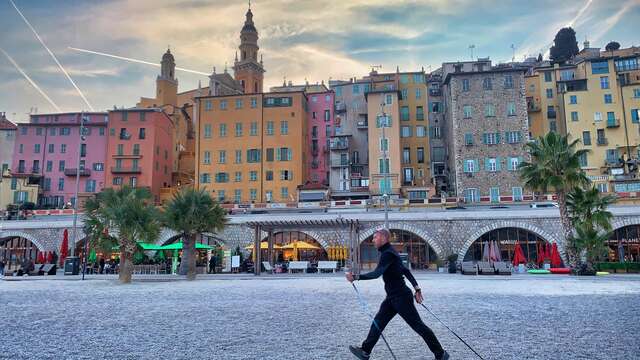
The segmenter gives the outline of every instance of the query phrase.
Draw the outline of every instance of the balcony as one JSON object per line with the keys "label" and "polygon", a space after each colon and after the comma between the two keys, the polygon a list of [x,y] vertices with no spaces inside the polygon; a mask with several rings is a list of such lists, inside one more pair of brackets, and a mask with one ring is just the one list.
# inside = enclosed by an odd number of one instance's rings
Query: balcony
{"label": "balcony", "polygon": [[318,155],[319,154],[319,150],[316,146],[316,148],[312,148],[311,153],[314,157]]}
{"label": "balcony", "polygon": [[[65,176],[76,176],[77,170],[76,168],[65,168],[64,171]],[[91,170],[89,169],[83,168],[85,169],[80,169],[79,176],[85,177],[91,175]]]}
{"label": "balcony", "polygon": [[429,89],[429,96],[442,96],[442,93],[440,89]]}
{"label": "balcony", "polygon": [[349,167],[350,165],[348,161],[334,160],[331,161],[331,166],[332,168]]}
{"label": "balcony", "polygon": [[119,136],[119,139],[122,140],[130,140],[132,136],[131,134],[126,132],[124,133],[121,132]]}
{"label": "balcony", "polygon": [[597,138],[597,145],[602,145],[600,146],[608,145],[608,141],[607,138],[603,137],[599,137],[601,138]]}
{"label": "balcony", "polygon": [[533,99],[534,98],[527,98],[527,108],[528,112],[538,112],[541,110],[540,105],[536,103]]}
{"label": "balcony", "polygon": [[555,119],[557,115],[555,110],[548,110],[547,113],[547,117],[550,119]]}
{"label": "balcony", "polygon": [[141,173],[141,168],[139,167],[119,167],[121,168],[116,167],[112,167],[111,170],[112,173],[116,174],[133,173],[137,174]]}
{"label": "balcony", "polygon": [[620,120],[618,119],[607,119],[607,128],[616,128],[620,126]]}
{"label": "balcony", "polygon": [[349,146],[349,144],[346,138],[339,138],[337,139],[331,139],[330,142],[330,149],[333,150],[347,150]]}
{"label": "balcony", "polygon": [[364,129],[364,130],[368,129],[368,122],[369,121],[363,120],[357,122],[357,128],[360,129]]}
{"label": "balcony", "polygon": [[111,156],[116,159],[123,159],[127,158],[132,159],[141,159],[142,157],[142,155],[138,154],[128,154],[130,155],[122,154],[115,154]]}
{"label": "balcony", "polygon": [[312,161],[311,165],[312,169],[317,169],[319,166],[319,162],[317,160],[313,160],[315,161]]}
{"label": "balcony", "polygon": [[346,105],[345,103],[337,102],[335,105],[335,112],[338,113],[342,113],[346,112]]}

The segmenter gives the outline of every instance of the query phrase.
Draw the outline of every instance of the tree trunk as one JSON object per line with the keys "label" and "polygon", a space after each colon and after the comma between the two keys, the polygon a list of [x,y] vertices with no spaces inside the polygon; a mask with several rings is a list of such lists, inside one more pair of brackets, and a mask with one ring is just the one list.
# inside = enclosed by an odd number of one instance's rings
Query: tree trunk
{"label": "tree trunk", "polygon": [[119,277],[119,281],[123,284],[127,284],[131,282],[132,279],[133,267],[132,257],[133,259],[133,253],[128,251],[124,246],[120,246],[120,256]]}
{"label": "tree trunk", "polygon": [[196,276],[196,253],[195,246],[197,234],[185,234],[183,241],[183,248],[182,261],[180,265],[179,275],[187,275],[187,280],[195,280]]}
{"label": "tree trunk", "polygon": [[572,240],[573,232],[573,227],[569,213],[567,205],[567,199],[566,192],[562,190],[557,191],[558,204],[560,212],[560,217],[563,230],[565,249],[566,254],[569,265],[571,268],[575,268],[577,264],[577,258],[575,246]]}

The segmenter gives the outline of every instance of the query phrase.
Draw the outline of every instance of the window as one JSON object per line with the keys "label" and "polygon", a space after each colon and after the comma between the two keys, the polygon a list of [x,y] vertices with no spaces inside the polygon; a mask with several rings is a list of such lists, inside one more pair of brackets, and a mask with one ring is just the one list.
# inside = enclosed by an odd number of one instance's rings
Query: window
{"label": "window", "polygon": [[483,142],[484,144],[493,145],[499,144],[501,142],[500,135],[499,133],[484,133],[483,136]]}
{"label": "window", "polygon": [[471,133],[465,133],[464,136],[465,145],[473,145],[473,134]]}
{"label": "window", "polygon": [[465,203],[472,203],[479,202],[480,200],[479,190],[477,189],[465,189],[464,192],[464,199]]}
{"label": "window", "polygon": [[284,120],[280,122],[280,134],[283,135],[287,135],[288,133],[288,121]]}
{"label": "window", "polygon": [[11,179],[10,189],[12,190],[16,190],[17,188],[17,181],[18,179],[14,177],[12,178]]}
{"label": "window", "polygon": [[325,135],[326,137],[330,137],[331,135],[331,125],[326,125],[325,128]]}
{"label": "window", "polygon": [[606,162],[610,164],[616,164],[619,162],[620,158],[619,154],[617,149],[607,149],[606,152]]}
{"label": "window", "polygon": [[80,153],[81,157],[86,157],[87,153],[87,144],[83,143],[80,147]]}
{"label": "window", "polygon": [[266,151],[266,160],[267,162],[271,162],[274,161],[274,149],[272,148],[267,148]]}
{"label": "window", "polygon": [[424,126],[416,126],[416,137],[426,137],[426,127]]}
{"label": "window", "polygon": [[575,95],[570,95],[570,104],[577,104],[577,96]]}
{"label": "window", "polygon": [[572,111],[571,114],[571,120],[575,122],[575,121],[579,121],[579,119],[578,112],[576,111]]}
{"label": "window", "polygon": [[384,174],[389,173],[389,159],[381,159],[383,158],[379,159],[379,172],[380,174]]}
{"label": "window", "polygon": [[378,128],[387,127],[391,127],[391,123],[392,121],[391,116],[387,115],[385,116],[376,116],[376,127]]}
{"label": "window", "polygon": [[439,113],[440,111],[440,102],[431,102],[430,109],[431,112],[434,113]]}
{"label": "window", "polygon": [[[139,169],[139,160],[137,159],[133,159],[132,162],[132,168],[135,169]],[[158,164],[156,161],[156,165]],[[157,165],[156,168],[157,170]]]}
{"label": "window", "polygon": [[463,117],[466,118],[471,118],[472,116],[472,106],[468,105],[464,105],[463,108]]}
{"label": "window", "polygon": [[212,101],[210,100],[205,100],[205,111],[211,111],[213,107],[212,106]]}
{"label": "window", "polygon": [[604,129],[597,129],[597,142],[599,145],[604,144],[606,144],[606,140],[604,132]]}
{"label": "window", "polygon": [[592,74],[609,74],[608,61],[604,60],[606,61],[591,62]]}
{"label": "window", "polygon": [[402,158],[402,164],[407,164],[411,162],[410,157],[410,148],[406,147],[404,149],[403,147]]}
{"label": "window", "polygon": [[46,191],[50,191],[51,189],[51,178],[46,178],[44,179],[43,190]]}
{"label": "window", "polygon": [[483,89],[486,90],[492,90],[492,79],[490,78],[484,78],[483,81]]}
{"label": "window", "polygon": [[64,191],[64,180],[66,179],[62,178],[59,178],[58,183],[58,191]]}
{"label": "window", "polygon": [[266,131],[266,135],[273,135],[274,133],[274,122],[272,121],[268,121],[267,124]]}
{"label": "window", "polygon": [[19,144],[19,153],[22,154],[24,150],[24,144]]}
{"label": "window", "polygon": [[243,107],[243,103],[242,99],[236,99],[235,102],[235,108],[237,109],[241,109]]}
{"label": "window", "polygon": [[600,112],[595,112],[594,115],[594,120],[595,122],[599,122],[602,121],[602,113]]}
{"label": "window", "polygon": [[39,144],[34,144],[34,153],[40,153],[41,145]]}
{"label": "window", "polygon": [[219,124],[219,136],[222,137],[226,137],[227,135],[227,125],[223,123]]}
{"label": "window", "polygon": [[59,163],[59,171],[64,171],[65,167],[65,162],[64,160],[60,160]]}
{"label": "window", "polygon": [[280,180],[284,180],[289,181],[293,180],[292,172],[289,170],[280,170]]}
{"label": "window", "polygon": [[498,170],[497,159],[495,158],[487,158],[489,159],[485,159],[485,170],[489,172],[495,172]]}
{"label": "window", "polygon": [[218,201],[221,202],[225,201],[226,195],[226,194],[225,190],[218,190]]}
{"label": "window", "polygon": [[413,168],[403,168],[403,182],[406,184],[411,184],[413,181]]}
{"label": "window", "polygon": [[462,91],[464,92],[468,92],[470,89],[470,84],[469,79],[462,79]]}
{"label": "window", "polygon": [[292,150],[289,148],[284,147],[282,148],[278,148],[276,154],[276,160],[279,161],[291,161],[292,159]]}
{"label": "window", "polygon": [[582,140],[584,145],[591,145],[591,141],[590,132],[588,131],[583,131],[582,136]]}
{"label": "window", "polygon": [[514,171],[518,170],[519,165],[522,161],[520,157],[509,157],[507,166],[509,171]]}
{"label": "window", "polygon": [[242,150],[235,150],[235,164],[239,164],[242,163]]}
{"label": "window", "polygon": [[88,192],[95,192],[96,190],[96,180],[87,180],[85,184],[85,191]]}
{"label": "window", "polygon": [[385,104],[390,105],[393,103],[393,96],[391,94],[387,94],[386,97]]}
{"label": "window", "polygon": [[521,133],[522,132],[516,131],[509,131],[507,132],[506,133],[507,143],[512,144],[520,143],[522,138]]}
{"label": "window", "polygon": [[281,197],[283,200],[287,200],[289,198],[289,194],[288,189],[287,187],[282,187],[281,190]]}
{"label": "window", "polygon": [[122,144],[118,144],[117,147],[117,155],[120,156],[124,155],[124,145]]}
{"label": "window", "polygon": [[601,89],[608,89],[610,88],[609,83],[609,77],[607,76],[603,76],[601,77],[600,78],[600,83]]}
{"label": "window", "polygon": [[113,180],[113,185],[122,185],[123,183],[123,178],[121,177],[114,177]]}
{"label": "window", "polygon": [[547,82],[552,82],[552,74],[549,70],[548,72],[544,72],[544,81]]}
{"label": "window", "polygon": [[415,91],[415,99],[417,100],[421,99],[421,88],[416,88]]}
{"label": "window", "polygon": [[440,139],[441,137],[441,130],[439,126],[434,126],[430,127],[430,138],[433,139]]}
{"label": "window", "polygon": [[204,138],[211,138],[211,125],[209,124],[205,124],[204,127]]}
{"label": "window", "polygon": [[522,187],[513,187],[512,189],[513,201],[522,201],[523,199],[523,192]]}
{"label": "window", "polygon": [[400,110],[400,120],[403,121],[409,121],[410,119],[409,107],[407,106],[402,106]]}
{"label": "window", "polygon": [[53,144],[48,144],[48,153],[54,153],[55,149],[55,145]]}
{"label": "window", "polygon": [[207,164],[207,165],[211,164],[211,155],[210,151],[204,151],[203,154],[203,164]]}
{"label": "window", "polygon": [[581,153],[579,157],[579,161],[580,167],[587,167],[588,165],[587,154],[585,153]]}
{"label": "window", "polygon": [[226,151],[224,150],[219,150],[219,158],[218,163],[222,164],[226,163]]}
{"label": "window", "polygon": [[388,151],[388,142],[389,142],[387,138],[381,138],[380,141],[380,151]]}
{"label": "window", "polygon": [[252,181],[257,181],[258,174],[257,171],[250,171],[250,175],[249,180]]}
{"label": "window", "polygon": [[357,83],[356,85],[353,85],[352,90],[352,94],[354,94],[355,95],[360,93],[360,87]]}
{"label": "window", "polygon": [[464,161],[463,166],[463,172],[467,173],[471,173],[476,172],[479,170],[479,164],[478,160],[476,160],[468,159]]}
{"label": "window", "polygon": [[115,136],[115,128],[110,128],[110,136]]}
{"label": "window", "polygon": [[241,182],[242,180],[242,172],[238,171],[236,172],[235,173],[235,182]]}
{"label": "window", "polygon": [[226,110],[227,108],[227,100],[220,100],[220,109],[222,110]]}
{"label": "window", "polygon": [[144,128],[140,128],[139,131],[139,139],[145,139],[146,137],[146,129]]}
{"label": "window", "polygon": [[329,122],[330,120],[330,110],[324,110],[324,120],[325,122]]}
{"label": "window", "polygon": [[423,120],[424,120],[424,111],[423,106],[417,106],[416,109],[416,120],[420,121]]}
{"label": "window", "polygon": [[96,171],[103,171],[104,169],[104,163],[93,163],[93,170]]}
{"label": "window", "polygon": [[215,174],[215,182],[218,183],[226,183],[230,180],[229,179],[228,173],[223,172],[219,172]]}
{"label": "window", "polygon": [[506,75],[504,79],[504,87],[505,89],[509,89],[513,88],[513,76],[511,75]]}
{"label": "window", "polygon": [[261,154],[260,149],[250,149],[248,150],[247,151],[247,160],[245,160],[249,163],[256,163],[261,161]]}
{"label": "window", "polygon": [[36,135],[38,136],[42,136],[43,132],[43,128],[36,128]]}
{"label": "window", "polygon": [[133,155],[140,155],[140,145],[138,144],[134,144],[133,147]]}
{"label": "window", "polygon": [[610,94],[604,94],[604,103],[607,104],[611,104],[612,102],[612,95]]}
{"label": "window", "polygon": [[616,122],[615,113],[613,112],[607,112],[607,122],[608,126],[615,126]]}
{"label": "window", "polygon": [[492,104],[485,104],[485,117],[495,117],[495,106]]}
{"label": "window", "polygon": [[411,127],[409,126],[402,126],[401,129],[401,137],[406,138],[411,136]]}
{"label": "window", "polygon": [[417,150],[417,163],[424,163],[424,147],[418,147]]}
{"label": "window", "polygon": [[242,123],[235,123],[235,136],[237,137],[241,137],[243,132],[243,130]]}
{"label": "window", "polygon": [[255,189],[250,189],[250,201],[254,202],[255,200],[256,202],[257,196],[257,190]]}
{"label": "window", "polygon": [[553,98],[553,89],[549,89],[551,88],[547,89],[546,90],[546,98],[551,99]]}
{"label": "window", "polygon": [[342,97],[342,87],[336,87],[335,89],[335,93],[337,97]]}
{"label": "window", "polygon": [[265,180],[268,181],[272,181],[273,179],[273,171],[268,170],[268,171],[265,172]]}
{"label": "window", "polygon": [[640,123],[640,109],[631,109],[631,121],[636,124]]}
{"label": "window", "polygon": [[514,102],[508,102],[507,105],[507,115],[510,116],[515,116],[516,114],[516,107]]}
{"label": "window", "polygon": [[633,89],[633,93],[634,93],[633,97],[636,98],[640,98],[640,88],[635,88],[637,89]]}

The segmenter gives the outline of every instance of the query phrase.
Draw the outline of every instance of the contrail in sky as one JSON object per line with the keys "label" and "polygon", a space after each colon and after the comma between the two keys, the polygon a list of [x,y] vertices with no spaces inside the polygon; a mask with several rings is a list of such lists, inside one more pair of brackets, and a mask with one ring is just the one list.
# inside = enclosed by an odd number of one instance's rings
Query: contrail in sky
{"label": "contrail in sky", "polygon": [[53,101],[32,79],[28,76],[14,60],[4,49],[0,48],[0,52],[2,52],[13,65],[23,76],[48,102],[52,105],[57,112],[62,112],[60,108]]}
{"label": "contrail in sky", "polygon": [[[136,59],[115,55],[94,51],[72,47],[68,47],[69,49],[80,52],[86,53],[103,56],[126,61],[138,63],[160,67],[161,65],[157,63]],[[181,71],[202,75],[208,76],[212,74],[188,69],[177,67],[174,69]]]}
{"label": "contrail in sky", "polygon": [[50,49],[47,46],[33,27],[30,23],[18,8],[13,1],[14,0],[9,0],[9,1],[24,21],[34,34],[35,36],[41,44],[47,51],[70,82],[84,101],[91,111],[96,111],[79,88]]}

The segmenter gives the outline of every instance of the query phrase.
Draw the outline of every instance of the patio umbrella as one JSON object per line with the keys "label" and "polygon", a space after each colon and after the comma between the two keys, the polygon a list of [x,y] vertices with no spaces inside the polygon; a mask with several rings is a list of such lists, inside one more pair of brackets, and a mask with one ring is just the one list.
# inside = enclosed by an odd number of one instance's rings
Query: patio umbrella
{"label": "patio umbrella", "polygon": [[540,243],[537,243],[537,261],[536,261],[539,266],[543,264],[544,262],[544,245]]}
{"label": "patio umbrella", "polygon": [[496,261],[502,261],[501,256],[501,252],[499,243],[498,243],[494,240],[493,244],[494,246],[495,253],[496,259]]}
{"label": "patio umbrella", "polygon": [[92,249],[89,254],[88,261],[92,263],[95,263],[97,259],[97,254],[95,250],[96,249]]}
{"label": "patio umbrella", "polygon": [[545,256],[545,261],[551,261],[551,244],[546,243]]}
{"label": "patio umbrella", "polygon": [[514,257],[512,261],[513,266],[516,266],[522,263],[526,263],[526,259],[524,255],[520,245],[517,241],[514,250]]}
{"label": "patio umbrella", "polygon": [[43,252],[39,252],[37,256],[36,264],[40,264],[44,263],[44,256]]}
{"label": "patio umbrella", "polygon": [[318,250],[321,248],[311,244],[310,244],[304,241],[295,241],[291,243],[283,246],[282,245],[282,249],[289,249],[308,250]]}
{"label": "patio umbrella", "polygon": [[552,267],[556,268],[561,266],[562,262],[561,258],[560,257],[557,245],[558,244],[554,242],[552,247],[551,262]]}
{"label": "patio umbrella", "polygon": [[47,257],[47,263],[49,263],[49,264],[53,262],[53,252],[49,251],[51,252],[48,252]]}
{"label": "patio umbrella", "polygon": [[484,243],[482,243],[484,247],[482,259],[484,261],[489,261],[490,255],[490,246],[486,243],[482,242]]}
{"label": "patio umbrella", "polygon": [[[260,248],[262,250],[268,250],[268,242],[264,241],[262,243],[261,241]],[[245,247],[244,248],[244,249],[253,251],[255,245],[253,244],[252,244]],[[281,246],[277,244],[273,244],[273,248],[274,250],[283,248]]]}
{"label": "patio umbrella", "polygon": [[69,247],[68,240],[68,231],[66,228],[63,233],[63,240],[61,245],[59,261],[60,266],[64,266],[64,261],[68,254],[68,245]]}

